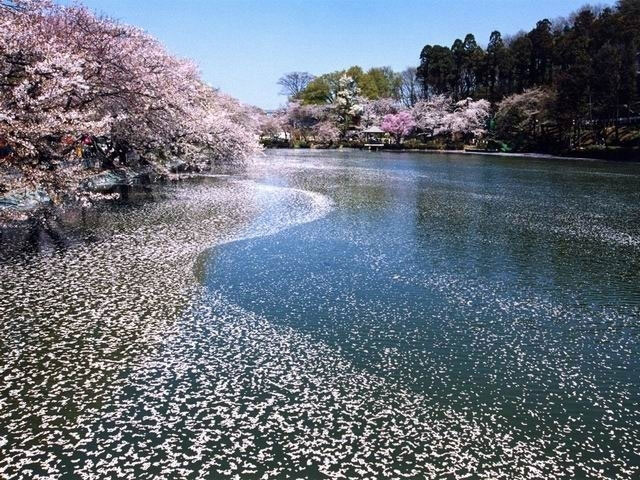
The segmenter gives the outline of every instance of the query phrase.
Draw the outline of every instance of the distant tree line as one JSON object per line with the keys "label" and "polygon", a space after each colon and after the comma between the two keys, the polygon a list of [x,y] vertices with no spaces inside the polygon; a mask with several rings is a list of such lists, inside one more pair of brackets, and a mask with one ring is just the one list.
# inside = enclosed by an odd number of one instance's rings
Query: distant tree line
{"label": "distant tree line", "polygon": [[340,79],[345,76],[353,79],[364,102],[383,100],[394,101],[400,109],[413,110],[418,103],[430,101],[437,97],[450,99],[450,105],[466,100],[487,100],[491,106],[486,136],[505,148],[521,150],[556,151],[575,150],[585,146],[639,145],[638,126],[640,122],[640,0],[619,0],[614,7],[586,6],[566,18],[540,20],[531,31],[504,37],[499,31],[492,32],[485,48],[479,44],[473,34],[455,40],[451,46],[427,45],[421,51],[417,68],[409,68],[399,73],[386,66],[365,70],[357,66],[341,71],[314,76],[299,71],[286,75],[280,82],[291,101],[306,105],[324,105],[334,103],[340,90]]}
{"label": "distant tree line", "polygon": [[611,131],[619,142],[620,124],[629,124],[629,119],[640,116],[638,81],[638,58],[640,47],[640,0],[620,0],[614,8],[584,7],[566,19],[539,21],[531,31],[504,38],[499,31],[492,32],[486,50],[478,45],[473,35],[469,33],[464,40],[456,39],[452,46],[426,45],[421,52],[417,75],[424,95],[445,94],[457,98],[484,98],[496,105],[498,133],[506,140],[538,147],[575,148],[581,145],[586,132],[595,143],[606,143]]}
{"label": "distant tree line", "polygon": [[292,72],[283,76],[277,83],[282,86],[282,93],[288,96],[291,101],[299,101],[306,104],[320,104],[331,103],[336,100],[337,94],[340,89],[340,79],[344,76],[349,77],[355,81],[363,97],[372,100],[384,98],[392,98],[405,103],[410,106],[418,100],[417,91],[412,95],[410,90],[419,88],[415,68],[409,68],[405,72],[398,74],[389,67],[376,67],[365,71],[359,66],[353,66],[347,69],[320,75],[316,77],[306,72]]}

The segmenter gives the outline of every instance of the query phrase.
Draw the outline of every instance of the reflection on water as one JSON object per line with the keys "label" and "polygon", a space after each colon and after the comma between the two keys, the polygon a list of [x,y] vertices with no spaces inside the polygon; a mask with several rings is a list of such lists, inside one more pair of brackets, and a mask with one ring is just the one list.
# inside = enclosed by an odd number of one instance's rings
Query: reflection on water
{"label": "reflection on water", "polygon": [[0,268],[0,355],[0,476],[30,478],[37,476],[148,478],[171,475],[192,478],[632,478],[640,472],[640,382],[637,376],[640,306],[640,167],[633,165],[449,155],[270,151],[242,178],[221,178],[156,189],[118,204],[39,221],[30,228],[3,232]]}

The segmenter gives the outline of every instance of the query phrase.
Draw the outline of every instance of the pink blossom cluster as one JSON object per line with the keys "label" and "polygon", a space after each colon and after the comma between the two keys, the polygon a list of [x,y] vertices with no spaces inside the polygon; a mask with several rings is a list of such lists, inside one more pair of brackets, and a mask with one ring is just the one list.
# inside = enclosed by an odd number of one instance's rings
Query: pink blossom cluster
{"label": "pink blossom cluster", "polygon": [[388,114],[383,117],[381,129],[393,135],[399,144],[404,137],[411,133],[415,127],[415,122],[411,114],[406,111],[402,111],[396,114]]}
{"label": "pink blossom cluster", "polygon": [[382,122],[383,116],[390,114],[395,114],[402,109],[396,100],[389,98],[383,98],[372,100],[361,98],[360,101],[362,108],[361,125],[364,127],[379,126]]}
{"label": "pink blossom cluster", "polygon": [[260,122],[260,131],[263,138],[284,138],[288,140],[295,140],[302,139],[308,141],[312,140],[323,143],[331,143],[337,141],[340,133],[337,127],[337,118],[331,105],[303,104],[299,102],[289,102],[285,107],[271,115],[263,115]]}
{"label": "pink blossom cluster", "polygon": [[439,95],[419,102],[412,108],[412,113],[417,128],[430,135],[465,135],[481,136],[486,133],[486,122],[490,114],[490,105],[488,101],[466,99],[455,103],[450,98],[443,95]]}
{"label": "pink blossom cluster", "polygon": [[72,158],[75,142],[98,138],[115,148],[125,148],[143,153],[149,151],[200,156],[208,162],[231,162],[245,160],[257,147],[258,124],[253,111],[204,83],[194,63],[171,56],[159,42],[140,29],[98,16],[83,6],[62,7],[50,0],[0,0],[0,139],[11,146],[16,158],[37,160],[46,157]]}

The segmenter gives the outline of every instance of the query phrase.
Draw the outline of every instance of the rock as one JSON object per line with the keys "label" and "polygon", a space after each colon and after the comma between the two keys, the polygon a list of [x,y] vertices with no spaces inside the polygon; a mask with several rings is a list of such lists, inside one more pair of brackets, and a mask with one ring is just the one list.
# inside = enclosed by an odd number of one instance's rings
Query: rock
{"label": "rock", "polygon": [[159,171],[152,165],[146,165],[137,169],[123,168],[116,170],[105,171],[90,177],[83,182],[83,186],[85,189],[93,192],[102,193],[108,192],[119,186],[145,185],[165,179],[167,175]]}
{"label": "rock", "polygon": [[88,169],[95,169],[99,168],[102,164],[102,159],[95,155],[85,155],[82,160],[83,162],[84,167]]}
{"label": "rock", "polygon": [[168,177],[167,172],[161,169],[156,165],[150,164],[134,172],[130,172],[129,181],[130,179],[130,184],[137,185],[145,185],[165,180]]}
{"label": "rock", "polygon": [[125,175],[119,172],[113,171],[105,171],[88,178],[83,182],[83,187],[87,190],[94,192],[105,192],[110,190],[119,185],[125,185],[129,183]]}
{"label": "rock", "polygon": [[178,158],[167,161],[167,166],[172,173],[177,173],[186,172],[188,169],[188,163]]}
{"label": "rock", "polygon": [[132,168],[136,169],[140,167],[141,163],[141,158],[139,154],[137,152],[133,151],[128,151],[125,155],[125,162],[126,166]]}
{"label": "rock", "polygon": [[48,194],[43,190],[38,189],[31,191],[12,191],[0,197],[0,209],[6,210],[29,211],[35,210],[44,206],[52,204],[52,200]]}
{"label": "rock", "polygon": [[127,179],[129,185],[146,185],[155,182],[156,180],[155,172],[151,169],[144,169],[139,171],[133,172],[128,172]]}

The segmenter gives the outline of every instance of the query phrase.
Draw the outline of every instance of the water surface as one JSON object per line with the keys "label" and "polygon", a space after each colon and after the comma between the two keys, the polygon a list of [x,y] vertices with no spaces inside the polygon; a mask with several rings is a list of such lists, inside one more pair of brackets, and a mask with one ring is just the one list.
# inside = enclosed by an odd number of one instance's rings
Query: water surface
{"label": "water surface", "polygon": [[172,475],[191,478],[631,478],[640,471],[640,394],[639,360],[640,278],[640,166],[628,164],[461,155],[270,151],[244,175],[212,178],[156,189],[140,197],[85,212],[72,212],[53,221],[54,229],[4,232],[1,257],[0,328],[0,477],[84,477],[153,478]]}

